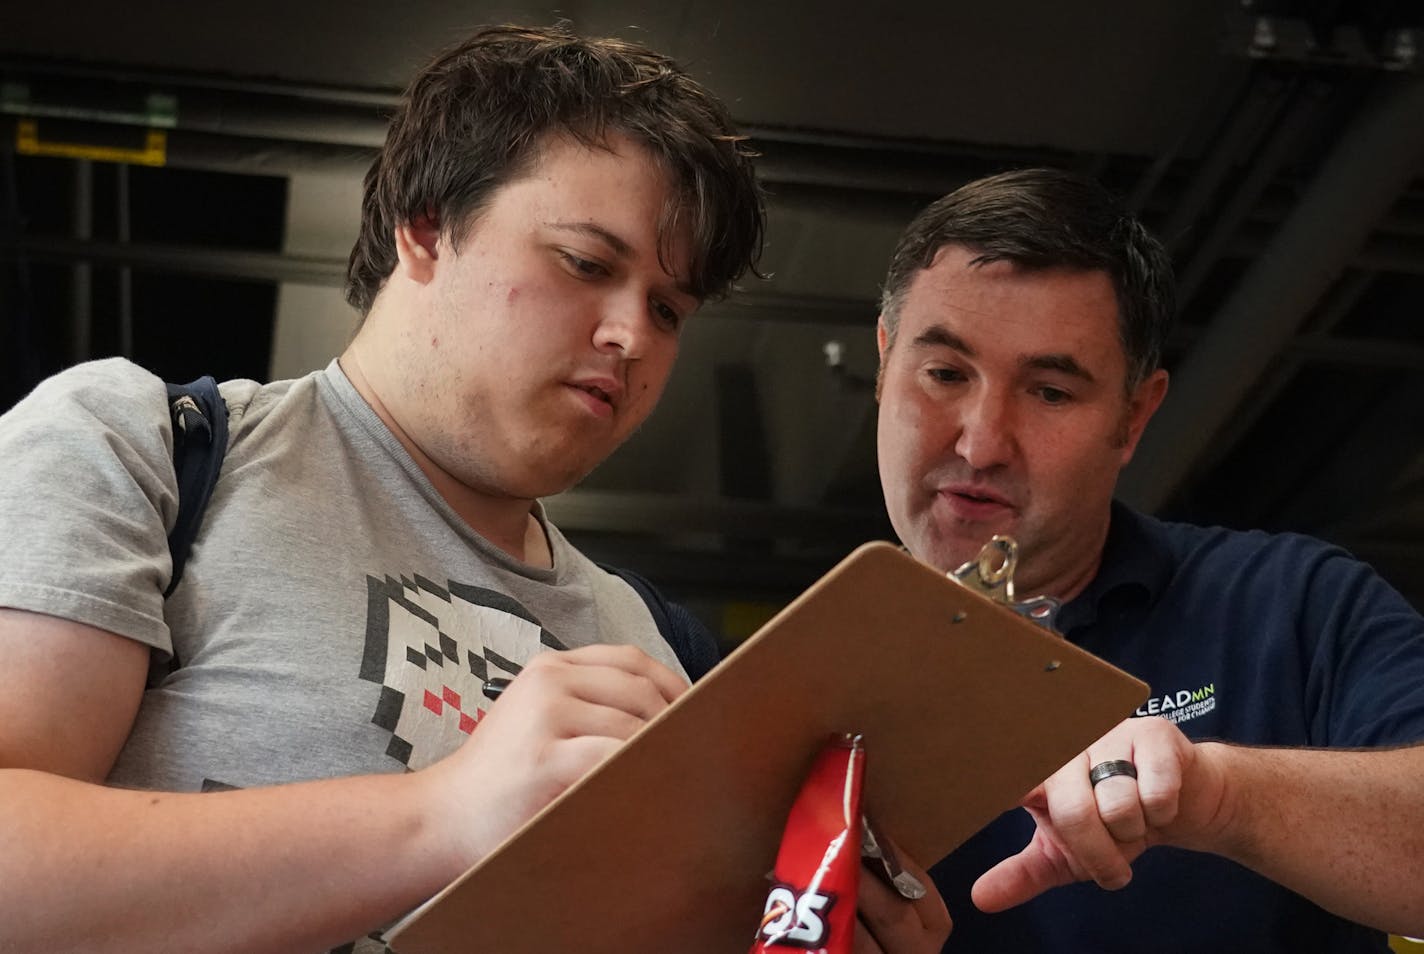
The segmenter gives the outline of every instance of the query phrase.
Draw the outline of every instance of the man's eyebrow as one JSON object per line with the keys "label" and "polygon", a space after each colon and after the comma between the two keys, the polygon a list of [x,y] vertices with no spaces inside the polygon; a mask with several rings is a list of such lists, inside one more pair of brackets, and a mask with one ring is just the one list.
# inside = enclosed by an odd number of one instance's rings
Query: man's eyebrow
{"label": "man's eyebrow", "polygon": [[620,258],[626,258],[632,255],[632,248],[630,244],[619,236],[605,228],[593,222],[581,221],[579,222],[549,222],[545,224],[549,227],[561,231],[571,232],[602,241]]}
{"label": "man's eyebrow", "polygon": [[[1094,383],[1097,378],[1071,355],[1064,353],[1047,353],[1020,358],[1020,364],[1026,369],[1055,371],[1078,378],[1088,383]],[[977,357],[976,352],[963,338],[941,325],[930,325],[913,340],[912,345],[918,347],[947,347],[970,358]]]}
{"label": "man's eyebrow", "polygon": [[[630,243],[611,231],[593,222],[585,221],[576,222],[547,222],[545,226],[560,231],[569,232],[599,240],[609,247],[618,259],[627,259],[632,257],[633,249]],[[701,302],[702,298],[687,281],[677,280],[674,288],[688,297]]]}
{"label": "man's eyebrow", "polygon": [[1080,379],[1088,383],[1094,383],[1096,379],[1091,372],[1070,355],[1061,353],[1048,353],[1050,354],[1034,355],[1022,359],[1022,363],[1026,368],[1042,370],[1057,371]]}
{"label": "man's eyebrow", "polygon": [[946,347],[959,352],[968,357],[975,357],[975,351],[964,339],[940,325],[931,325],[923,331],[913,340],[912,345],[918,347],[930,347],[937,346]]}

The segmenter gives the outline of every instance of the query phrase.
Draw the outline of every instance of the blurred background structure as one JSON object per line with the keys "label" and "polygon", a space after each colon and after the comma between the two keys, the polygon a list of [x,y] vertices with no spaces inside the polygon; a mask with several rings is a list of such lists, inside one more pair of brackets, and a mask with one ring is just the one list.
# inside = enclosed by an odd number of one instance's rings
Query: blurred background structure
{"label": "blurred background structure", "polygon": [[639,434],[581,487],[548,502],[556,521],[594,556],[640,569],[738,635],[865,539],[892,535],[880,501],[873,446],[876,299],[888,254],[901,228],[922,205],[975,176],[1038,163],[1086,170],[1124,195],[1172,249],[1182,285],[1180,326],[1167,354],[1173,388],[1121,488],[1124,498],[1158,514],[1232,526],[1305,531],[1348,546],[1424,607],[1424,4],[1402,0],[1106,0],[1088,5],[1019,0],[977,4],[713,0],[610,0],[548,4],[409,0],[399,5],[300,0],[232,4],[76,1],[9,5],[0,19],[0,410],[48,373],[86,358],[123,353],[170,379],[292,376],[323,365],[343,347],[355,321],[339,292],[357,219],[360,182],[401,84],[432,52],[483,22],[571,23],[580,32],[637,38],[673,56],[725,98],[753,137],[772,199],[765,281],[750,279],[734,299],[707,307],[685,330],[683,354],[663,406]]}

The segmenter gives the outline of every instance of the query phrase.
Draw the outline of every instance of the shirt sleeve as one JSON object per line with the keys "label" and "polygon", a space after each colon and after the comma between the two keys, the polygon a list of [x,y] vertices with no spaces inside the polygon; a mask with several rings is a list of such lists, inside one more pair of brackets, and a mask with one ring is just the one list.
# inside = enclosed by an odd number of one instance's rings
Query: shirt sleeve
{"label": "shirt sleeve", "polygon": [[1320,636],[1312,655],[1307,690],[1315,717],[1310,736],[1320,744],[1333,747],[1373,747],[1424,742],[1424,618],[1370,567],[1336,548],[1324,547],[1307,563],[1305,623]]}
{"label": "shirt sleeve", "polygon": [[172,434],[164,384],[159,378],[120,358],[79,365],[48,379],[0,418],[0,605],[57,616],[104,629],[167,652],[172,648],[163,613],[163,592],[171,572],[166,535],[177,514],[177,491],[172,460]]}

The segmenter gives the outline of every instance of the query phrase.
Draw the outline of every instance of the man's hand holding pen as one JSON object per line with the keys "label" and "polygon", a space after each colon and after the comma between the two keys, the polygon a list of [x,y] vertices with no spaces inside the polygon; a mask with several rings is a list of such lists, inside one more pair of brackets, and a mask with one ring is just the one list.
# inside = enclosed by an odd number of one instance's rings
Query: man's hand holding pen
{"label": "man's hand holding pen", "polygon": [[596,765],[688,688],[683,677],[631,646],[595,645],[566,651],[538,653],[515,679],[486,682],[483,695],[496,699],[464,745],[450,756],[424,770],[439,804],[465,823],[451,826],[452,831],[465,833],[451,845],[466,866],[485,854]]}

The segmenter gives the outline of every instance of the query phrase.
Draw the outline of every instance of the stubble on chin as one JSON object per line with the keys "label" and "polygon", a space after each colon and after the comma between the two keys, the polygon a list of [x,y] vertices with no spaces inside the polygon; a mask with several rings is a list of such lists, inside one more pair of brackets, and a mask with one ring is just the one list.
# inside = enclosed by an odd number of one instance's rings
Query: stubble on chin
{"label": "stubble on chin", "polygon": [[923,516],[918,529],[920,537],[927,545],[932,565],[944,572],[950,572],[978,558],[983,548],[997,535],[1007,535],[1022,544],[1019,531],[1014,528],[973,522],[953,517],[938,521],[928,509]]}
{"label": "stubble on chin", "polygon": [[990,532],[982,540],[978,540],[976,535],[963,533],[942,537],[937,540],[933,551],[935,556],[933,565],[943,572],[948,573],[953,571],[976,558],[983,546],[994,533]]}
{"label": "stubble on chin", "polygon": [[971,547],[962,528],[944,525],[937,520],[928,507],[912,519],[908,534],[902,534],[902,542],[919,561],[947,573],[956,569],[978,552],[978,546],[972,547],[973,555],[965,555]]}

